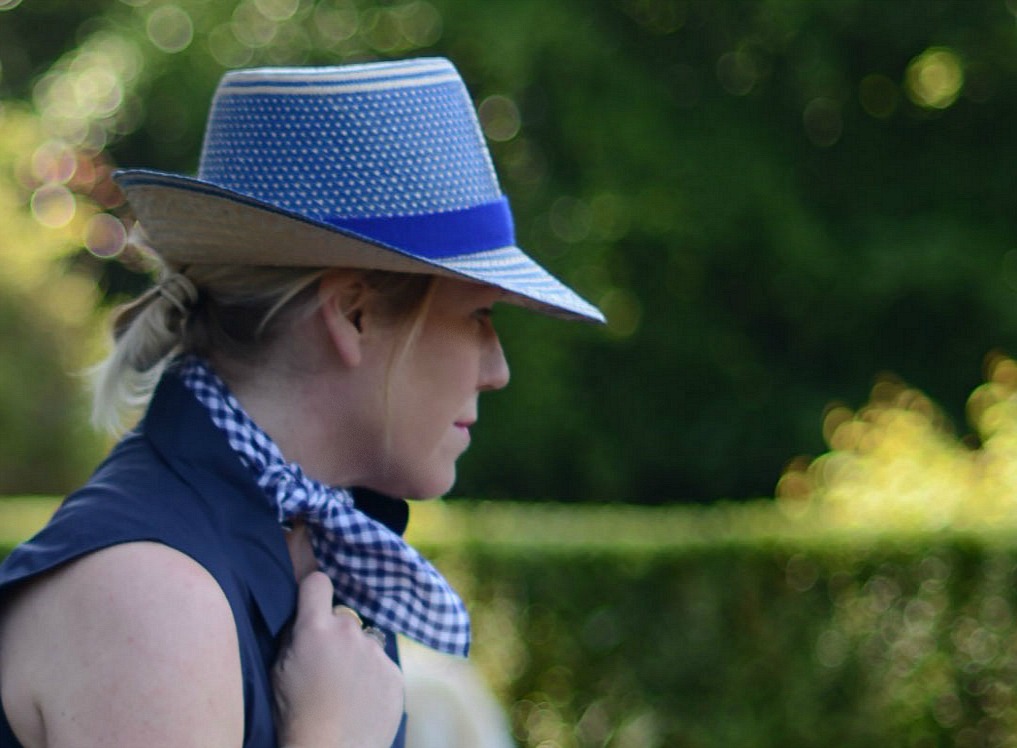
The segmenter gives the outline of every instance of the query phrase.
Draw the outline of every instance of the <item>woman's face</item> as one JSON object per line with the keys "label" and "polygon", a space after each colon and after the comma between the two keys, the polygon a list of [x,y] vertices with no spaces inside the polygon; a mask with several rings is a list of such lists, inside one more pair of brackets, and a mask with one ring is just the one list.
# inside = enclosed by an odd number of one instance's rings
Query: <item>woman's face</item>
{"label": "woman's face", "polygon": [[456,461],[469,445],[471,426],[477,421],[479,392],[503,388],[509,381],[509,369],[491,318],[491,306],[503,295],[499,289],[440,277],[435,283],[430,300],[414,337],[407,346],[404,330],[393,327],[387,346],[386,373],[378,377],[385,390],[381,449],[384,457],[379,463],[380,474],[372,489],[407,498],[426,498],[442,495],[451,489],[456,476]]}

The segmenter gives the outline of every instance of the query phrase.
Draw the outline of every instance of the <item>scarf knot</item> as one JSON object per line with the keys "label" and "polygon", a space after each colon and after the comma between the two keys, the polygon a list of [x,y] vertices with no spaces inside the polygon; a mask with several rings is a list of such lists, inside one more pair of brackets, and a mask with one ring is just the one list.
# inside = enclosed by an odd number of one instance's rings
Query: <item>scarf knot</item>
{"label": "scarf knot", "polygon": [[355,511],[352,496],[346,491],[326,486],[307,477],[296,463],[279,462],[268,465],[260,478],[259,483],[276,505],[280,523],[288,523],[294,519],[302,519],[312,526],[324,525],[335,520],[339,511]]}
{"label": "scarf knot", "polygon": [[404,635],[438,651],[466,657],[470,641],[470,619],[462,600],[440,573],[396,532],[357,509],[350,493],[345,489],[328,486],[307,476],[298,464],[286,461],[277,445],[246,413],[224,383],[200,357],[186,356],[175,365],[176,373],[204,407],[275,508],[281,525],[297,519],[305,521],[318,565],[332,580],[336,598],[379,626]]}

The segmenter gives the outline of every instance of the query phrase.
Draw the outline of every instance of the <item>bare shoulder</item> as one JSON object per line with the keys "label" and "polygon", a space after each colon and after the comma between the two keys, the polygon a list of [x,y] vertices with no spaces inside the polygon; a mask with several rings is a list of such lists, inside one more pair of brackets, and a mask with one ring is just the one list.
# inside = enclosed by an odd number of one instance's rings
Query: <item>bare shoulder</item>
{"label": "bare shoulder", "polygon": [[154,746],[241,745],[243,729],[243,702],[238,644],[232,612],[221,588],[207,571],[187,555],[158,543],[138,542],[113,546],[80,558],[29,584],[13,598],[0,619],[0,693],[12,727],[27,746],[138,745]]}

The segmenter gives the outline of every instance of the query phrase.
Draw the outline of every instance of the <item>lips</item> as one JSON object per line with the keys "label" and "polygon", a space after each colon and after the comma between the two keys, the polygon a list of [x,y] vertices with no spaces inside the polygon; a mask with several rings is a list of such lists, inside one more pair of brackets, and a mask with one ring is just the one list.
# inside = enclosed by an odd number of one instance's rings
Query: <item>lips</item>
{"label": "lips", "polygon": [[468,420],[464,421],[456,421],[454,425],[457,430],[464,435],[467,440],[470,440],[470,427],[476,422],[473,420]]}

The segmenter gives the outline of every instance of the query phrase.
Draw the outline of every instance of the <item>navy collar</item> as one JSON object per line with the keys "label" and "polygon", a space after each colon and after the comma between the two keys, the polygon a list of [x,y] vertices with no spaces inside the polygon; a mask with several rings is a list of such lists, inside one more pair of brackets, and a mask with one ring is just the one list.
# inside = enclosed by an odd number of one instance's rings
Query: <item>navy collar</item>
{"label": "navy collar", "polygon": [[277,635],[291,616],[296,604],[295,573],[275,510],[231,448],[222,432],[212,423],[205,410],[175,376],[164,376],[154,393],[140,430],[172,470],[201,495],[213,497],[208,503],[216,513],[221,528],[238,539],[237,545],[245,564],[253,572],[246,577],[250,580],[251,592],[273,636]]}
{"label": "navy collar", "polygon": [[[296,588],[292,564],[274,507],[230,446],[223,432],[211,421],[206,410],[175,375],[162,376],[139,429],[169,466],[197,492],[207,495],[214,492],[215,501],[210,502],[219,512],[223,527],[241,537],[241,547],[247,564],[255,571],[251,591],[272,634],[276,636],[292,614],[296,601]],[[352,493],[357,508],[401,535],[408,525],[409,509],[406,501],[392,498],[364,488],[353,488]]]}

